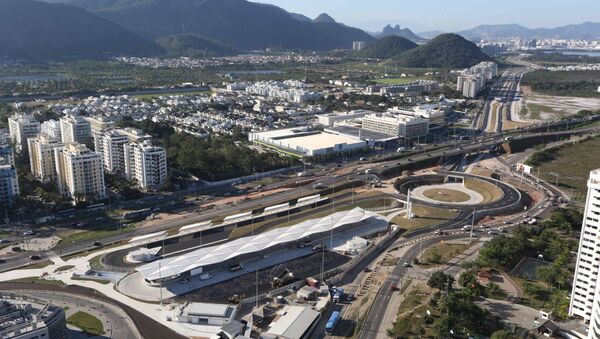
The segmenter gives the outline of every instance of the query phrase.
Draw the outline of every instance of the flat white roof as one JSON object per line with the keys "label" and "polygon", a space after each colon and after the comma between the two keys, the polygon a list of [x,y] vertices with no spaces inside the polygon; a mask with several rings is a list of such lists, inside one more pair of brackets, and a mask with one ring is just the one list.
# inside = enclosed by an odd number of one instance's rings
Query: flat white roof
{"label": "flat white roof", "polygon": [[192,302],[185,307],[183,311],[189,315],[196,315],[205,316],[220,317],[225,318],[229,316],[231,307],[230,305],[222,304],[202,303],[196,302]]}
{"label": "flat white roof", "polygon": [[358,207],[351,210],[338,212],[328,216],[316,219],[308,220],[292,226],[279,228],[253,236],[244,237],[216,246],[201,248],[177,257],[167,258],[140,266],[136,268],[147,280],[155,280],[159,278],[172,277],[197,268],[220,263],[247,254],[259,252],[278,245],[297,241],[306,237],[335,229],[377,216]]}
{"label": "flat white roof", "polygon": [[160,231],[162,232],[158,232],[144,235],[132,238],[129,242],[130,243],[137,243],[146,241],[150,241],[155,239],[161,239],[167,236],[167,231]]}
{"label": "flat white roof", "polygon": [[203,222],[197,223],[196,223],[181,227],[179,230],[179,232],[190,232],[197,229],[199,230],[205,227],[211,226],[212,225],[212,221],[211,220]]}
{"label": "flat white roof", "polygon": [[241,213],[233,215],[228,216],[224,218],[224,222],[228,222],[229,221],[243,218],[247,218],[251,216],[252,215],[252,211],[248,211],[248,212]]}
{"label": "flat white roof", "polygon": [[329,133],[320,133],[311,135],[288,138],[283,140],[279,140],[283,145],[287,144],[289,148],[296,149],[300,148],[313,150],[327,148],[340,144],[347,144],[351,145],[356,144],[365,144],[365,142],[357,138],[348,136]]}
{"label": "flat white roof", "polygon": [[310,327],[319,317],[320,313],[308,307],[300,306],[289,306],[284,309],[285,314],[276,321],[269,329],[267,333],[273,335],[280,336],[284,338],[296,339],[300,339]]}

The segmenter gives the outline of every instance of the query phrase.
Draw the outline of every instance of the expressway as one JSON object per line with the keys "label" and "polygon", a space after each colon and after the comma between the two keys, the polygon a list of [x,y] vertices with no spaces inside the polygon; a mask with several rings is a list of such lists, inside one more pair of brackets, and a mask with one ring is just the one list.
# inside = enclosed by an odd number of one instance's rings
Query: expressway
{"label": "expressway", "polygon": [[[394,154],[389,156],[376,158],[370,163],[349,163],[348,168],[350,173],[336,176],[330,175],[318,177],[317,181],[328,187],[341,183],[350,178],[354,178],[360,170],[371,169],[374,173],[381,172],[396,167],[405,167],[422,161],[449,157],[487,150],[503,143],[506,133],[478,137],[474,139],[460,142],[449,142],[424,148],[415,152],[403,155]],[[280,202],[312,194],[318,192],[310,184],[285,191],[232,205],[221,206],[198,214],[147,227],[143,227],[113,235],[96,239],[105,245],[125,240],[137,236],[165,230],[169,230],[194,223],[209,220],[243,211],[274,205]],[[598,132],[598,127],[559,131],[549,131],[567,125],[573,126],[579,123],[587,123],[600,120],[600,116],[572,119],[564,121],[560,121],[538,126],[532,126],[515,131],[520,135],[510,134],[513,141],[525,139],[531,136],[562,136],[566,135]],[[89,241],[56,247],[54,251],[58,254],[63,255],[73,254],[94,248],[93,244]],[[6,271],[30,264],[29,255],[21,255],[7,260],[0,265],[0,271]],[[548,131],[536,133],[541,130]]]}

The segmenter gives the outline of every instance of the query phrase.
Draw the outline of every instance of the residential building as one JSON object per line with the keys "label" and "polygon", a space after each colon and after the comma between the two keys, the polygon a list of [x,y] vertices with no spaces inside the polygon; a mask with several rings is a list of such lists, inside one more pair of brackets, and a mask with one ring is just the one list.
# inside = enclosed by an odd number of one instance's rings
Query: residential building
{"label": "residential building", "polygon": [[62,137],[61,124],[59,120],[49,120],[42,123],[41,124],[41,133],[57,139],[61,141]]}
{"label": "residential building", "polygon": [[65,196],[77,199],[92,199],[101,200],[105,198],[105,190],[102,157],[99,153],[92,152],[84,144],[68,143],[61,147],[55,148],[55,159],[59,191]]}
{"label": "residential building", "polygon": [[91,124],[82,117],[78,115],[68,115],[61,118],[60,120],[62,135],[62,143],[84,143],[91,138]]}
{"label": "residential building", "polygon": [[457,90],[462,92],[464,97],[472,98],[476,97],[487,82],[494,78],[497,74],[498,70],[497,64],[493,62],[482,62],[466,70],[464,70],[458,75],[457,82]]}
{"label": "residential building", "polygon": [[2,163],[4,164],[0,164],[0,205],[6,206],[10,205],[13,201],[20,193],[19,188],[17,171],[14,165],[6,163]]}
{"label": "residential building", "polygon": [[353,45],[352,49],[355,51],[359,51],[365,49],[367,45],[367,43],[363,41],[356,41],[352,43],[354,44]]}
{"label": "residential building", "polygon": [[0,338],[27,339],[35,339],[39,338],[50,339],[61,339],[67,337],[65,312],[62,308],[40,298],[7,292],[0,292]]}
{"label": "residential building", "polygon": [[94,116],[90,117],[83,117],[90,125],[90,130],[91,134],[94,144],[94,150],[97,152],[102,152],[101,146],[100,144],[101,142],[99,138],[104,131],[109,129],[114,126],[114,122],[108,118],[104,116]]}
{"label": "residential building", "polygon": [[144,141],[139,143],[131,143],[125,148],[126,170],[126,175],[129,180],[135,180],[141,189],[150,190],[159,190],[165,184],[167,176],[167,167],[166,152],[164,148],[152,145],[149,141]]}
{"label": "residential building", "polygon": [[57,176],[54,150],[65,145],[57,138],[52,137],[42,133],[37,137],[28,139],[28,143],[29,157],[31,172],[38,180],[44,181],[50,181],[57,182]]}
{"label": "residential building", "polygon": [[600,263],[600,168],[591,172],[587,184],[588,189],[583,222],[580,239],[575,272],[570,302],[569,315],[583,318],[584,322],[589,325],[588,338],[593,339],[600,338],[600,271],[599,267]]}
{"label": "residential building", "polygon": [[422,118],[403,114],[378,113],[365,116],[362,120],[362,129],[383,133],[387,135],[398,137],[405,139],[413,139],[425,136],[427,135],[429,127],[429,119]]}
{"label": "residential building", "polygon": [[125,135],[121,134],[116,130],[108,130],[100,135],[99,139],[102,145],[101,148],[101,152],[103,155],[103,159],[104,169],[108,172],[116,174],[125,174],[126,167],[125,150],[128,146],[129,140]]}
{"label": "residential building", "polygon": [[0,134],[0,163],[10,164],[13,165],[15,164],[14,159],[14,155],[11,143],[10,142],[10,138],[5,138],[4,136]]}
{"label": "residential building", "polygon": [[16,114],[8,119],[10,136],[16,147],[16,151],[19,152],[27,145],[27,139],[35,137],[39,133],[41,128],[39,122],[31,115],[20,113]]}

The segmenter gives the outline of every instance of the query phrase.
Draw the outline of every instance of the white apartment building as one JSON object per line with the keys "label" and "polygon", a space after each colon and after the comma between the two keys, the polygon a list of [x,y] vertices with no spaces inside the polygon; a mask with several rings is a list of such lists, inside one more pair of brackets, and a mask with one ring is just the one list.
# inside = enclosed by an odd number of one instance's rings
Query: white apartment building
{"label": "white apartment building", "polygon": [[76,115],[68,115],[60,119],[62,135],[62,143],[83,143],[88,140],[91,136],[91,127],[90,123],[80,116]]}
{"label": "white apartment building", "polygon": [[408,139],[414,139],[427,135],[429,127],[429,119],[422,118],[401,114],[379,113],[365,116],[362,120],[362,129],[383,133],[387,135]]}
{"label": "white apartment building", "polygon": [[148,140],[140,143],[132,143],[125,149],[126,167],[126,174],[129,180],[136,180],[138,184],[142,189],[149,190],[159,190],[165,183],[167,176],[167,165],[166,152],[164,148],[152,145]]}
{"label": "white apartment building", "polygon": [[90,125],[90,130],[91,134],[94,144],[94,150],[97,152],[102,152],[101,146],[102,148],[100,137],[103,132],[104,131],[113,127],[114,122],[106,117],[102,116],[95,116],[91,117],[83,117]]}
{"label": "white apartment building", "polygon": [[6,206],[10,205],[13,200],[19,195],[18,177],[16,169],[14,165],[8,164],[0,164],[0,206]]}
{"label": "white apartment building", "polygon": [[19,152],[27,145],[27,139],[35,137],[40,131],[40,123],[31,115],[19,113],[13,116],[8,119],[9,127],[9,131],[11,139],[16,145],[16,151]]}
{"label": "white apartment building", "polygon": [[42,123],[41,124],[41,133],[51,137],[54,138],[61,140],[62,136],[61,125],[59,120],[49,120]]}
{"label": "white apartment building", "polygon": [[116,130],[110,130],[103,133],[98,137],[102,145],[101,148],[101,153],[103,156],[104,169],[108,172],[118,174],[125,174],[126,168],[125,150],[128,146],[129,140],[125,135],[121,134]]}
{"label": "white apartment building", "polygon": [[464,70],[458,75],[457,82],[457,90],[462,92],[463,96],[470,98],[476,97],[484,86],[486,82],[492,79],[497,75],[498,69],[497,64],[493,62],[483,62]]}
{"label": "white apartment building", "polygon": [[355,51],[359,51],[365,49],[367,45],[367,43],[363,41],[357,41],[353,42],[353,48],[351,48]]}
{"label": "white apartment building", "polygon": [[583,318],[586,324],[589,324],[588,334],[588,338],[592,339],[596,339],[600,338],[600,283],[598,283],[600,272],[599,268],[600,262],[600,168],[591,172],[588,182],[588,190],[581,234],[571,297],[571,301],[569,311],[569,316],[577,316]]}
{"label": "white apartment building", "polygon": [[29,157],[31,172],[37,179],[45,182],[50,181],[57,182],[57,175],[54,151],[56,148],[64,146],[64,145],[59,138],[55,138],[42,133],[37,137],[28,139],[28,143]]}
{"label": "white apartment building", "polygon": [[90,150],[83,144],[69,143],[64,146],[55,149],[55,159],[57,174],[59,191],[65,196],[75,198],[80,194],[86,199],[96,199],[100,200],[105,198],[105,191],[103,167],[101,155]]}

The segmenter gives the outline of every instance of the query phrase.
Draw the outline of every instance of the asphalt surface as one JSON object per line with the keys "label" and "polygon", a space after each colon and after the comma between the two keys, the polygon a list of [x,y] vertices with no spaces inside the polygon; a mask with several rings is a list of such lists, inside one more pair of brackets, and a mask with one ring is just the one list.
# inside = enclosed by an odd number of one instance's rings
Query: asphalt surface
{"label": "asphalt surface", "polygon": [[183,339],[188,338],[177,333],[131,307],[111,299],[91,289],[78,286],[70,286],[64,287],[56,285],[29,283],[14,283],[6,282],[0,284],[0,290],[15,291],[29,290],[42,291],[49,293],[55,292],[76,297],[80,296],[95,299],[115,305],[123,310],[130,318],[134,323],[141,335],[145,339]]}
{"label": "asphalt surface", "polygon": [[[313,194],[317,191],[310,185],[304,185],[290,190],[229,206],[229,205],[209,210],[187,218],[169,221],[149,227],[137,228],[135,230],[97,239],[96,240],[106,245],[137,236],[184,226],[192,223],[214,219],[220,216],[237,213],[241,210],[249,210],[273,205],[279,202]],[[341,175],[336,177],[328,176],[317,177],[315,182],[320,182],[327,187],[337,183],[342,183],[347,178],[356,176],[359,168],[369,167],[375,172],[379,172],[391,167],[405,166],[412,163],[434,158],[443,158],[486,150],[504,143],[504,134],[496,134],[462,142],[445,144],[443,148],[438,147],[430,152],[426,147],[421,153],[409,155],[398,160],[389,160],[385,157],[375,159],[376,163],[366,164],[353,164],[355,170],[349,174]],[[575,119],[560,122],[516,130],[520,135],[511,135],[513,141],[529,138],[533,135],[540,136],[554,136],[569,135],[580,133],[598,132],[598,128],[585,128],[574,130],[532,133],[541,129],[545,130],[588,120],[582,119]],[[54,251],[61,256],[93,249],[92,241],[88,241],[58,247]],[[7,271],[30,264],[29,253],[9,259],[4,263],[0,264],[0,271]],[[393,155],[388,158],[394,159],[399,155]],[[600,116],[593,118],[600,120]]]}
{"label": "asphalt surface", "polygon": [[133,322],[125,312],[112,304],[98,300],[78,295],[54,291],[32,290],[22,291],[23,294],[34,296],[51,302],[62,307],[66,306],[72,308],[83,307],[92,309],[92,311],[85,311],[94,316],[98,317],[101,314],[109,320],[110,328],[104,328],[105,333],[104,336],[111,338],[141,338]]}

